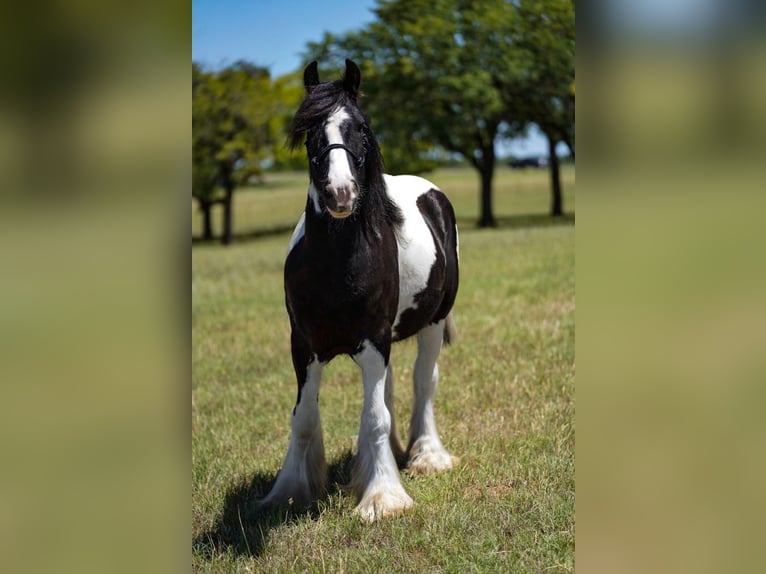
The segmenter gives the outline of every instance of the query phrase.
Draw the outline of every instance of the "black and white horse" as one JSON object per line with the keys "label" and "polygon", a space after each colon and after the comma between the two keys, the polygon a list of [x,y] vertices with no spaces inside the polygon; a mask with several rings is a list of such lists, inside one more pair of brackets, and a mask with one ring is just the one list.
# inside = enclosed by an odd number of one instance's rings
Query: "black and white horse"
{"label": "black and white horse", "polygon": [[[322,494],[326,483],[326,466],[318,401],[320,380],[324,366],[337,355],[350,355],[362,371],[364,398],[352,484],[358,498],[357,512],[368,521],[403,511],[413,505],[400,480],[397,462],[414,474],[429,474],[449,470],[457,460],[444,449],[435,426],[433,400],[438,378],[437,361],[443,342],[453,335],[454,327],[450,313],[458,290],[458,236],[453,208],[444,194],[428,181],[419,177],[383,175],[380,151],[367,119],[357,106],[361,75],[355,63],[347,59],[343,80],[320,83],[315,61],[304,70],[305,98],[294,119],[291,136],[294,148],[304,141],[310,161],[307,205],[290,241],[284,272],[286,301],[291,327],[292,358],[298,384],[298,397],[292,416],[290,445],[276,483],[262,505],[306,504]],[[389,360],[391,343],[417,334],[418,353],[414,368],[414,404],[406,452],[399,442],[393,411],[393,375]]]}

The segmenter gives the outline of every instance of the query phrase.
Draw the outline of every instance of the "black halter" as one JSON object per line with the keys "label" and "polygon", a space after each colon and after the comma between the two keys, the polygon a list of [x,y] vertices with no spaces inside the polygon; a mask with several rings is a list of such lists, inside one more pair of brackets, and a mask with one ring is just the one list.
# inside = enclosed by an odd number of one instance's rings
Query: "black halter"
{"label": "black halter", "polygon": [[310,159],[311,163],[316,166],[332,149],[343,149],[351,156],[358,169],[364,165],[365,159],[365,154],[358,156],[350,149],[343,144],[337,143],[330,144],[325,147],[316,155]]}

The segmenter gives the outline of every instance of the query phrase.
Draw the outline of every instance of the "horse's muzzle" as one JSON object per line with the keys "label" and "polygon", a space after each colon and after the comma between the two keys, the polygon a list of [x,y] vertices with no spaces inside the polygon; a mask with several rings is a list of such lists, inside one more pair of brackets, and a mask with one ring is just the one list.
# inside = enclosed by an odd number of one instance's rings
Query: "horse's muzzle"
{"label": "horse's muzzle", "polygon": [[344,218],[349,216],[353,211],[358,194],[356,184],[354,183],[340,186],[327,185],[325,189],[325,199],[328,210],[333,217],[338,218]]}

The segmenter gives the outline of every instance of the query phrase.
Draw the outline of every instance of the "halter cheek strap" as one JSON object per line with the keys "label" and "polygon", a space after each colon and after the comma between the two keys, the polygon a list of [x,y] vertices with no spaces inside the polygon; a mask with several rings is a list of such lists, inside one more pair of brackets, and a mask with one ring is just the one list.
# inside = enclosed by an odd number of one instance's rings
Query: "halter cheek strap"
{"label": "halter cheek strap", "polygon": [[343,144],[335,143],[326,146],[315,156],[311,158],[311,164],[318,165],[321,160],[334,149],[344,149],[353,159],[358,169],[363,166],[365,160],[364,155],[358,156],[350,149]]}

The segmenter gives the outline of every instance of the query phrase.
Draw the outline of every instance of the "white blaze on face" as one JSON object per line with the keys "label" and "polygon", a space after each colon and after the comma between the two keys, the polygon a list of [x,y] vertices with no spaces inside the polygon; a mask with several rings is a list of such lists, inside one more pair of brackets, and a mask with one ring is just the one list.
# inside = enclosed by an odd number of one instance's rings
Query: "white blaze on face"
{"label": "white blaze on face", "polygon": [[[346,151],[342,149],[334,149],[329,152],[329,160],[328,183],[332,188],[339,189],[344,187],[353,188],[353,178]],[[328,119],[325,126],[325,131],[329,145],[336,144],[344,144],[341,132],[341,126],[343,122],[351,118],[344,108],[340,108],[332,113]]]}

